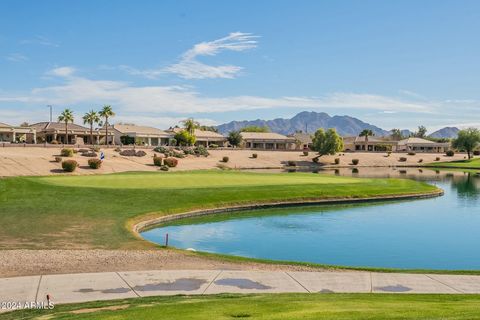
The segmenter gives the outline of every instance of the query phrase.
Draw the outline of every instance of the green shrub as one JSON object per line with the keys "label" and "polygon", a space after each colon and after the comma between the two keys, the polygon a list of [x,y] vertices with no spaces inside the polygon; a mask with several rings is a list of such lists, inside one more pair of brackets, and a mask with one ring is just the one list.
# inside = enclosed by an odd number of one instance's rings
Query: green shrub
{"label": "green shrub", "polygon": [[163,158],[161,157],[154,156],[153,158],[153,162],[155,166],[157,166],[161,167],[163,164]]}
{"label": "green shrub", "polygon": [[358,165],[359,163],[359,159],[352,159],[352,164],[354,165]]}
{"label": "green shrub", "polygon": [[163,161],[166,166],[171,167],[176,167],[178,164],[178,160],[176,158],[168,157],[170,158],[165,158]]}
{"label": "green shrub", "polygon": [[73,149],[67,148],[63,148],[65,149],[62,149],[60,154],[61,154],[62,157],[73,157],[74,154]]}
{"label": "green shrub", "polygon": [[146,156],[146,152],[142,150],[138,150],[140,151],[136,151],[135,156],[138,157],[142,157]]}
{"label": "green shrub", "polygon": [[288,160],[287,163],[288,166],[292,167],[296,167],[297,163],[296,165],[296,161],[290,160]]}
{"label": "green shrub", "polygon": [[399,160],[399,162],[406,162],[407,160],[407,158],[405,157],[400,157]]}
{"label": "green shrub", "polygon": [[159,153],[163,153],[163,154],[169,151],[169,148],[168,148],[164,146],[159,146],[157,147],[156,147],[153,149],[154,151]]}
{"label": "green shrub", "polygon": [[59,163],[62,162],[62,157],[56,156],[55,158],[55,162]]}
{"label": "green shrub", "polygon": [[102,163],[103,162],[99,159],[95,159],[97,158],[93,159],[89,159],[88,161],[88,164],[91,169],[99,169],[101,167]]}
{"label": "green shrub", "polygon": [[62,167],[64,171],[69,172],[73,172],[78,167],[78,163],[74,160],[66,160],[62,162]]}
{"label": "green shrub", "polygon": [[336,165],[340,164],[340,158],[336,158],[335,157],[334,162]]}
{"label": "green shrub", "polygon": [[77,154],[78,152],[78,150],[74,149],[72,149],[74,154]]}
{"label": "green shrub", "polygon": [[409,157],[410,156],[412,156],[416,155],[416,153],[412,151],[408,152]]}
{"label": "green shrub", "polygon": [[209,144],[209,148],[213,149],[217,149],[219,146],[216,144]]}
{"label": "green shrub", "polygon": [[303,151],[303,155],[305,156],[308,156],[309,154],[309,152],[307,151]]}
{"label": "green shrub", "polygon": [[209,156],[209,152],[208,152],[207,148],[201,145],[194,148],[195,155],[200,156],[208,157]]}
{"label": "green shrub", "polygon": [[222,159],[222,162],[227,163],[229,161],[229,157],[228,156],[224,156]]}
{"label": "green shrub", "polygon": [[162,165],[160,168],[160,170],[165,171],[169,171],[169,167],[166,165]]}
{"label": "green shrub", "polygon": [[446,156],[450,157],[454,156],[455,152],[453,150],[449,150],[447,151],[446,152]]}
{"label": "green shrub", "polygon": [[253,153],[252,155],[252,159],[253,157],[254,159],[258,157],[258,154],[257,153]]}

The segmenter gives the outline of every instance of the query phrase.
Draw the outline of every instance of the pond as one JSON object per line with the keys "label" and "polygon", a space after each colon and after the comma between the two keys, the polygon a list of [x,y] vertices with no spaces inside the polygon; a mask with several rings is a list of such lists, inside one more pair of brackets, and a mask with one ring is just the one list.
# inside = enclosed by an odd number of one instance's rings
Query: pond
{"label": "pond", "polygon": [[351,169],[324,171],[319,174],[331,174],[376,177],[405,177],[427,181],[444,189],[445,196],[430,199],[350,205],[313,206],[260,210],[186,219],[143,232],[142,236],[147,240],[163,244],[168,232],[170,245],[179,248],[257,258],[309,262],[342,266],[456,270],[480,270],[480,176],[473,173],[433,171],[425,169],[374,169],[360,168],[352,173]]}

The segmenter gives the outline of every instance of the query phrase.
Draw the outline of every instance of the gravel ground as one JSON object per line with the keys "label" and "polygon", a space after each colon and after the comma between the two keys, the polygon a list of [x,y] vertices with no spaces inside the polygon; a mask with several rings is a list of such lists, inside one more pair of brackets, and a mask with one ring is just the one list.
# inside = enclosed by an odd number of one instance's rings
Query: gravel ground
{"label": "gravel ground", "polygon": [[315,269],[303,266],[278,265],[244,262],[228,262],[213,258],[201,257],[191,253],[172,250],[159,249],[157,250],[8,250],[0,251],[0,277],[6,277],[49,274],[126,271],[153,270],[189,270],[213,269],[236,270],[261,270],[284,271],[306,271]]}

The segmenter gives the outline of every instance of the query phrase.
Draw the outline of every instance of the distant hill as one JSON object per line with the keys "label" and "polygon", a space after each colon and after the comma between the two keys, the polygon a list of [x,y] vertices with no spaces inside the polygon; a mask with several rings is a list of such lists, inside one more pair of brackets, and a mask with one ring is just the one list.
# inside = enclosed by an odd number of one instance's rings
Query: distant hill
{"label": "distant hill", "polygon": [[429,137],[436,138],[456,138],[460,130],[458,128],[454,127],[446,127],[436,131],[429,135]]}
{"label": "distant hill", "polygon": [[384,136],[389,135],[389,131],[387,131],[353,117],[347,116],[331,116],[323,112],[311,112],[305,111],[299,113],[290,119],[279,118],[271,120],[263,120],[259,119],[251,121],[234,121],[217,126],[218,132],[225,134],[231,131],[239,130],[247,126],[268,126],[272,132],[288,135],[300,131],[313,133],[319,128],[335,128],[340,135],[345,136],[353,136],[358,135],[363,129],[369,129],[373,131],[376,136]]}

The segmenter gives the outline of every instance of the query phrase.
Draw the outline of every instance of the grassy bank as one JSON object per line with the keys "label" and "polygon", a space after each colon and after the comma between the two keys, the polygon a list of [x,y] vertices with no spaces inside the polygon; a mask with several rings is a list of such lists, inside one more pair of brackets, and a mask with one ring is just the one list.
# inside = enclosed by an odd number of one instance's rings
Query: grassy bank
{"label": "grassy bank", "polygon": [[474,159],[466,160],[460,160],[448,162],[436,162],[425,165],[429,167],[440,168],[450,168],[469,169],[480,170],[480,158],[472,158]]}
{"label": "grassy bank", "polygon": [[146,298],[56,306],[53,311],[18,311],[0,316],[4,319],[31,319],[43,315],[51,319],[233,319],[237,318],[260,319],[391,319],[480,319],[478,308],[480,301],[480,295],[402,295],[380,294],[271,294],[269,295],[227,295],[205,296],[179,296]]}
{"label": "grassy bank", "polygon": [[385,195],[434,192],[436,188],[425,183],[408,180],[386,179],[365,179],[317,175],[304,173],[280,174],[209,171],[197,171],[195,172],[163,173],[130,173],[90,176],[24,177],[9,178],[0,180],[0,249],[40,248],[71,249],[78,248],[83,249],[90,248],[123,249],[153,247],[150,243],[137,239],[126,226],[129,220],[139,220],[143,217],[161,216],[196,209],[248,203],[300,199],[357,198]]}

